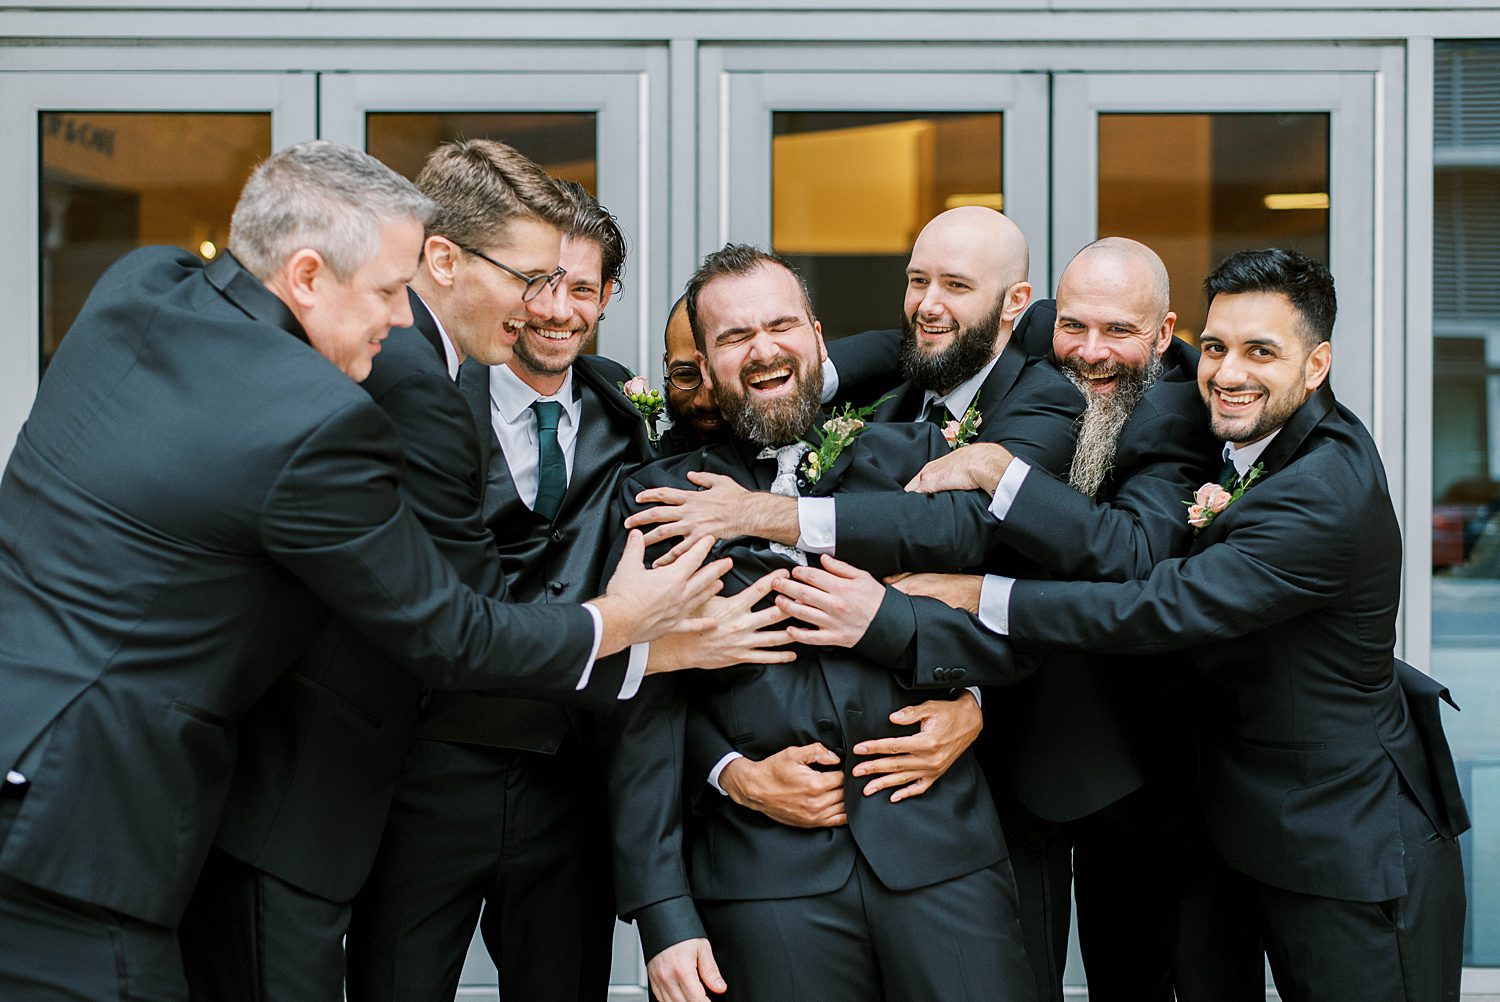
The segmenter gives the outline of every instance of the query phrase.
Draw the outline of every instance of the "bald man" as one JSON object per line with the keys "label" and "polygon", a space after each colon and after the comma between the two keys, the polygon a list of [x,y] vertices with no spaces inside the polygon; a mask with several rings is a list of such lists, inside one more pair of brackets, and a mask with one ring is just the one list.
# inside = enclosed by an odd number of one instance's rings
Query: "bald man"
{"label": "bald man", "polygon": [[[1027,695],[991,712],[992,753],[985,756],[1013,854],[1027,942],[1042,998],[1060,1000],[1067,945],[1070,863],[1090,996],[1094,1000],[1210,1000],[1259,998],[1261,962],[1257,939],[1212,903],[1212,887],[1204,883],[1207,842],[1199,812],[1191,728],[1209,687],[1179,659],[1066,654],[1050,656],[1033,678]],[[1167,273],[1157,254],[1133,239],[1107,238],[1086,246],[1071,261],[1060,279],[1051,354],[1064,372],[1089,398],[1067,477],[1047,477],[1003,445],[979,444],[931,464],[913,485],[922,491],[977,488],[990,498],[998,545],[1024,553],[1057,578],[1119,581],[1145,576],[1160,560],[1185,554],[1193,539],[1181,500],[1217,473],[1221,461],[1196,384],[1198,351],[1174,336]],[[943,595],[977,611],[993,586],[976,576],[917,575],[898,587]]]}

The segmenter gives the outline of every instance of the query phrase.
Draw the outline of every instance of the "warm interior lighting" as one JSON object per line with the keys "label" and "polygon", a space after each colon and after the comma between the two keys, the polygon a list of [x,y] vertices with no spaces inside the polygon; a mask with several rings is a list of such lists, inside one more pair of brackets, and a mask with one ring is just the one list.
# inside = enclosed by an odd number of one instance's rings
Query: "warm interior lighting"
{"label": "warm interior lighting", "polygon": [[945,200],[945,210],[970,205],[987,207],[999,211],[1003,211],[1003,194],[998,192],[982,192],[978,193],[959,193],[948,196]]}
{"label": "warm interior lighting", "polygon": [[1266,195],[1263,200],[1264,207],[1271,210],[1327,210],[1330,205],[1329,195],[1325,192],[1312,192],[1308,193],[1279,193]]}
{"label": "warm interior lighting", "polygon": [[212,241],[208,240],[204,240],[200,244],[198,249],[201,256],[207,260],[211,260],[217,256],[218,249]]}

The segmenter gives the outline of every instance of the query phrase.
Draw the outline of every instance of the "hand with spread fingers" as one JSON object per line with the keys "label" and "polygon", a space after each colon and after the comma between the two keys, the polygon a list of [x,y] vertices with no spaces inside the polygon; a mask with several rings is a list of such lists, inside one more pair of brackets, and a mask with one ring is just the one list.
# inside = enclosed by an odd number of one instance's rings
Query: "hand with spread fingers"
{"label": "hand with spread fingers", "polygon": [[905,486],[906,492],[932,493],[957,490],[979,490],[992,495],[1014,456],[999,443],[971,443],[929,462]]}
{"label": "hand with spread fingers", "polygon": [[705,989],[716,994],[724,993],[728,989],[714,958],[710,943],[706,938],[694,938],[673,945],[661,951],[651,958],[646,968],[653,996],[658,1002],[705,1002],[708,998]]}
{"label": "hand with spread fingers", "polygon": [[602,596],[591,600],[603,620],[603,634],[598,651],[601,656],[625,649],[635,643],[648,642],[672,634],[714,631],[719,627],[716,619],[693,614],[722,588],[722,577],[733,564],[728,557],[703,564],[713,541],[700,539],[672,568],[648,569],[644,566],[644,545],[641,532],[633,531],[628,536],[621,559]]}
{"label": "hand with spread fingers", "polygon": [[712,669],[741,664],[774,664],[795,661],[795,652],[783,648],[792,641],[786,629],[768,629],[788,618],[788,614],[773,603],[758,611],[753,607],[770,593],[775,582],[787,575],[786,569],[777,569],[764,575],[750,586],[732,596],[714,596],[692,612],[693,617],[716,623],[715,629],[693,633],[675,632],[652,643],[647,664],[649,673],[694,668]]}
{"label": "hand with spread fingers", "polygon": [[834,557],[823,555],[821,559],[822,567],[793,567],[790,577],[775,581],[778,605],[792,617],[808,624],[810,628],[790,626],[786,630],[794,642],[818,646],[853,647],[863,637],[885,597],[886,586],[866,572]]}
{"label": "hand with spread fingers", "polygon": [[919,722],[920,730],[914,734],[859,742],[852,751],[858,756],[876,756],[857,763],[851,772],[855,776],[874,776],[862,791],[864,796],[871,796],[884,790],[895,789],[890,798],[892,803],[924,793],[942,776],[974,741],[983,728],[983,716],[976,697],[969,691],[953,699],[931,700],[895,711],[889,718],[892,723],[907,725]]}
{"label": "hand with spread fingers", "polygon": [[687,473],[687,479],[703,489],[695,491],[668,487],[651,488],[636,495],[637,503],[655,505],[627,517],[625,527],[647,529],[644,543],[648,546],[680,536],[682,540],[654,562],[655,567],[667,566],[682,556],[693,543],[705,537],[728,539],[751,536],[789,545],[796,545],[799,529],[796,499],[747,490],[730,478],[719,474],[695,471]]}
{"label": "hand with spread fingers", "polygon": [[983,580],[982,575],[968,574],[917,573],[897,575],[885,579],[886,583],[908,595],[934,598],[958,610],[978,614]]}
{"label": "hand with spread fingers", "polygon": [[830,827],[848,824],[844,803],[844,776],[843,771],[815,769],[813,765],[838,766],[840,758],[819,742],[807,745],[789,747],[758,761],[743,757],[733,758],[720,773],[719,783],[735,803],[759,812],[779,823],[805,828]]}

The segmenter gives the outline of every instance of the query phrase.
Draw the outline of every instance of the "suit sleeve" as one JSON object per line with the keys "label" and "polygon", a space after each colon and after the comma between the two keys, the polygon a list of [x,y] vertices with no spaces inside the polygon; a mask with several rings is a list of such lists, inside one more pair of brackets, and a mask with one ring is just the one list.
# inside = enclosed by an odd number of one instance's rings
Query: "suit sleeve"
{"label": "suit sleeve", "polygon": [[952,688],[981,684],[1009,684],[1029,674],[1030,665],[1017,665],[1007,641],[984,626],[975,616],[928,597],[912,597],[888,586],[879,610],[853,651],[894,674],[897,682],[910,689]]}
{"label": "suit sleeve", "polygon": [[[989,500],[978,492],[941,492],[933,495],[903,492],[904,481],[888,491],[837,496],[835,554],[876,574],[927,571],[953,571],[982,563],[995,543],[995,520],[988,510]],[[982,415],[981,440],[1001,443],[1038,471],[1065,472],[1070,464],[1076,437],[1076,420],[1084,408],[1081,396],[1056,370],[1032,365],[995,414]]]}
{"label": "suit sleeve", "polygon": [[[599,720],[604,745],[617,913],[638,923],[647,958],[676,943],[705,935],[692,901],[686,869],[682,828],[686,703],[680,690],[682,672],[648,675],[635,699],[619,704]],[[634,509],[633,497],[647,485],[633,476],[623,479],[613,511],[617,514]],[[618,528],[606,574],[613,573],[623,549],[625,533]]]}
{"label": "suit sleeve", "polygon": [[1045,652],[1058,650],[1107,651],[1120,654],[1151,654],[1229,640],[1266,628],[1328,603],[1341,593],[1355,547],[1359,514],[1327,479],[1316,475],[1281,473],[1245,493],[1223,517],[1236,520],[1225,538],[1190,556],[1163,561],[1143,580],[1115,583],[1016,581],[1009,600],[1009,632],[1017,650]]}
{"label": "suit sleeve", "polygon": [[583,690],[575,688],[593,647],[592,618],[581,606],[512,605],[479,595],[464,586],[396,490],[400,459],[388,418],[369,400],[339,410],[307,437],[284,466],[265,499],[260,529],[266,551],[381,649],[430,685],[440,688],[500,688],[596,709],[613,704],[624,673],[595,670]]}
{"label": "suit sleeve", "polygon": [[838,388],[832,403],[836,406],[845,403],[866,404],[878,399],[883,392],[900,382],[901,376],[899,357],[901,334],[900,330],[878,330],[860,333],[829,341],[827,347],[829,358],[838,373]]}
{"label": "suit sleeve", "polygon": [[1164,411],[1153,408],[1138,422],[1132,418],[1121,434],[1121,451],[1129,456],[1114,475],[1121,487],[1108,502],[1096,501],[1037,469],[1027,475],[1005,519],[997,525],[996,539],[1064,580],[1123,581],[1146,576],[1158,562],[1186,552],[1193,538],[1183,501],[1212,474],[1214,445],[1203,416],[1194,412]]}

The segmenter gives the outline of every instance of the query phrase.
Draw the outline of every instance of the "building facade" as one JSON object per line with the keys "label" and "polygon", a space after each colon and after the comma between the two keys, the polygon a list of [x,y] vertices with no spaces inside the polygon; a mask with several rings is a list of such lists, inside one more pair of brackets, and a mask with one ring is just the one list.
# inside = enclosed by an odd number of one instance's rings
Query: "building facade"
{"label": "building facade", "polygon": [[[1500,4],[1298,0],[1051,0],[946,0],[938,10],[901,0],[740,1],[609,0],[555,7],[448,0],[438,9],[407,0],[77,1],[0,5],[0,233],[0,285],[12,319],[0,333],[0,460],[7,456],[49,358],[100,271],[132,246],[172,242],[211,258],[225,245],[230,208],[250,167],[274,149],[315,136],[361,145],[409,175],[436,141],[458,135],[505,138],[558,174],[585,182],[620,218],[632,242],[623,297],[611,305],[597,348],[660,380],[661,330],[668,308],[702,255],[730,238],[774,245],[804,268],[830,334],[895,323],[904,256],[922,222],[945,207],[974,203],[1004,208],[1030,238],[1033,286],[1048,293],[1071,254],[1097,235],[1126,234],[1154,246],[1168,262],[1180,331],[1192,338],[1203,323],[1199,280],[1222,255],[1247,246],[1290,245],[1328,261],[1340,287],[1334,389],[1370,426],[1386,463],[1407,549],[1398,654],[1447,681],[1464,710],[1448,723],[1476,826],[1464,840],[1470,896],[1465,991],[1499,993],[1500,881],[1500,431]],[[632,937],[622,932],[616,965],[620,997],[645,997]]]}

